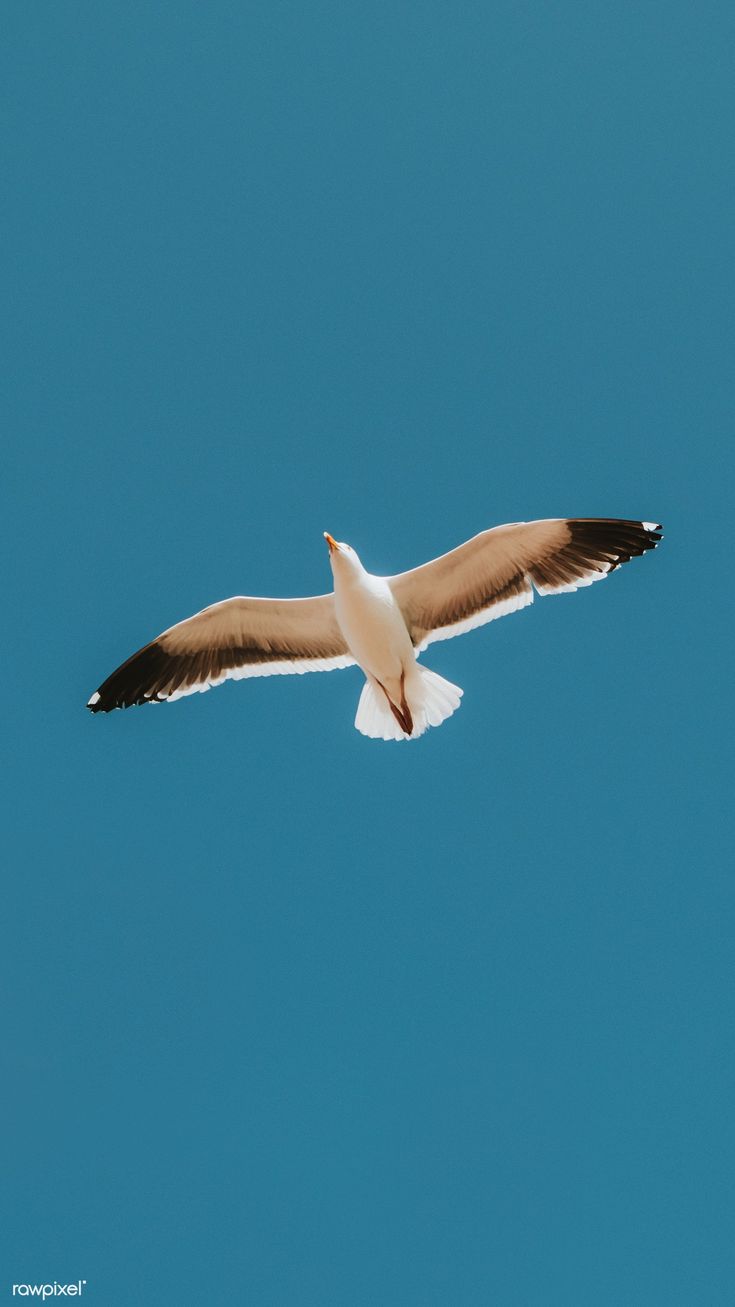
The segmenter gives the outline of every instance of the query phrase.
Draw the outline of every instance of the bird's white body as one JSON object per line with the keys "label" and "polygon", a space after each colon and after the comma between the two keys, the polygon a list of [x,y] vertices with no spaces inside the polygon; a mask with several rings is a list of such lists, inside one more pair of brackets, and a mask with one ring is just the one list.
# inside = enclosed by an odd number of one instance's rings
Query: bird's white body
{"label": "bird's white body", "polygon": [[458,708],[462,693],[460,689],[417,663],[414,645],[403,614],[387,579],[367,572],[353,548],[328,538],[334,582],[335,615],[349,652],[367,677],[354,725],[363,733],[374,738],[391,739],[417,738],[430,726],[438,724]]}
{"label": "bird's white body", "polygon": [[351,654],[367,676],[371,676],[399,699],[401,679],[414,673],[416,661],[413,645],[405,621],[386,579],[367,573],[355,554],[341,556],[334,567],[335,605],[337,620]]}

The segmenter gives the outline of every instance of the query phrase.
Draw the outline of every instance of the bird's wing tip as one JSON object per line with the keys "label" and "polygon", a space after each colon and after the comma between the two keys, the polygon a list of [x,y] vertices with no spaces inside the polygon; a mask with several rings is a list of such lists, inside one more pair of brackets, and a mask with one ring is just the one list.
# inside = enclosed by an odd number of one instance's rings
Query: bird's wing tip
{"label": "bird's wing tip", "polygon": [[654,544],[657,544],[663,536],[663,527],[661,523],[643,521],[641,524],[642,528],[650,535],[656,537]]}

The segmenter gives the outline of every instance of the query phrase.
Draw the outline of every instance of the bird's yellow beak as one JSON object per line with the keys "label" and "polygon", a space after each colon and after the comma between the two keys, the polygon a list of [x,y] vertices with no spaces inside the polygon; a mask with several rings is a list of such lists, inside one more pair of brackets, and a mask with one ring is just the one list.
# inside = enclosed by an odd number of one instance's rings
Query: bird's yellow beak
{"label": "bird's yellow beak", "polygon": [[338,542],[328,533],[324,531],[324,537],[327,543],[329,548],[330,554],[334,551],[338,549]]}

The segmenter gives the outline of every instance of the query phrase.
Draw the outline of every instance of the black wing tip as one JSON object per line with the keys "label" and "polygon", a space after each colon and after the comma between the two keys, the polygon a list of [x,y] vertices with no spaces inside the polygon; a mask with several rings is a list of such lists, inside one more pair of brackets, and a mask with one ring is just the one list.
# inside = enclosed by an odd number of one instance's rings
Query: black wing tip
{"label": "black wing tip", "polygon": [[640,530],[642,548],[641,552],[645,552],[649,550],[655,549],[663,538],[663,531],[662,524],[648,521],[643,521],[636,524]]}
{"label": "black wing tip", "polygon": [[145,698],[139,699],[129,702],[119,702],[104,700],[99,691],[84,705],[92,714],[103,713],[108,713],[120,709],[131,707],[141,703],[154,702],[163,702],[163,700],[152,698]]}
{"label": "black wing tip", "polygon": [[663,537],[663,528],[661,523],[657,523],[646,521],[639,524],[651,543],[650,547],[654,549]]}
{"label": "black wing tip", "polygon": [[86,706],[92,713],[109,712],[119,708],[126,708],[141,704],[163,701],[155,695],[155,682],[165,666],[166,656],[158,643],[154,641],[140,650],[114,671],[91,697]]}
{"label": "black wing tip", "polygon": [[86,704],[86,708],[93,714],[101,712],[108,712],[115,708],[117,704],[106,702],[103,696],[104,686],[101,686],[90,698]]}
{"label": "black wing tip", "polygon": [[594,549],[600,548],[619,554],[616,566],[657,547],[663,537],[662,524],[649,521],[622,519],[591,518],[587,519],[567,519],[574,543]]}

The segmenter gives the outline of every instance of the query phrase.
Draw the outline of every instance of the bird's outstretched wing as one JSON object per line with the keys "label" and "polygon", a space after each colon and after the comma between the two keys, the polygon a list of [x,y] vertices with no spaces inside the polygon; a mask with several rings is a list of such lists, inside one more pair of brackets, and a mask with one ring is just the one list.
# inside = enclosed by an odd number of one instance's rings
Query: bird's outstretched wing
{"label": "bird's outstretched wing", "polygon": [[628,519],[553,519],[499,526],[481,533],[441,557],[388,580],[419,652],[432,642],[451,638],[532,603],[535,589],[542,595],[573,591],[605,577],[620,564],[655,547],[661,538],[660,525]]}
{"label": "bird's outstretched wing", "polygon": [[354,664],[335,618],[333,594],[309,598],[279,599],[236,597],[217,603],[171,627],[121,665],[90,698],[87,705],[94,713],[150,702],[168,701],[196,692],[205,691],[227,679],[330,670]]}

